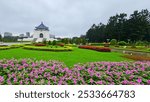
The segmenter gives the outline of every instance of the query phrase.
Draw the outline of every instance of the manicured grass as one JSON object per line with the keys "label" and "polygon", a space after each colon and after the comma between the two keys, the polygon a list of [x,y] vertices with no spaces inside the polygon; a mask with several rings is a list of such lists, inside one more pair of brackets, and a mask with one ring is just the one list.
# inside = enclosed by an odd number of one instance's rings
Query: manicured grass
{"label": "manicured grass", "polygon": [[114,52],[100,52],[84,49],[74,48],[74,50],[69,52],[58,52],[44,51],[28,50],[20,48],[16,48],[18,49],[1,50],[0,51],[0,59],[6,58],[7,59],[16,58],[14,59],[27,58],[33,58],[31,59],[36,58],[38,60],[56,60],[64,62],[67,66],[70,66],[68,67],[75,65],[73,64],[82,63],[90,62],[105,61],[112,61],[110,62],[119,61],[128,61],[130,60],[122,57],[121,58],[122,54]]}

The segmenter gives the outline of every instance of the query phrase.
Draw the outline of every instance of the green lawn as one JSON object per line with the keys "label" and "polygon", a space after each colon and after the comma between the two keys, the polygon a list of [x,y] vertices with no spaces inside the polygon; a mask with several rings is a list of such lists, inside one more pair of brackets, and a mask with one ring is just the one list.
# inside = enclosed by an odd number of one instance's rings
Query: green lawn
{"label": "green lawn", "polygon": [[1,50],[0,51],[0,59],[6,58],[9,59],[14,58],[18,59],[23,58],[36,58],[38,60],[58,60],[63,62],[68,66],[73,66],[74,64],[81,63],[89,62],[104,61],[129,61],[129,59],[124,59],[126,58],[121,57],[122,54],[114,52],[100,52],[84,49],[82,49],[74,48],[74,50],[69,52],[58,52],[42,51],[31,50],[27,50],[20,48],[16,48],[18,49]]}

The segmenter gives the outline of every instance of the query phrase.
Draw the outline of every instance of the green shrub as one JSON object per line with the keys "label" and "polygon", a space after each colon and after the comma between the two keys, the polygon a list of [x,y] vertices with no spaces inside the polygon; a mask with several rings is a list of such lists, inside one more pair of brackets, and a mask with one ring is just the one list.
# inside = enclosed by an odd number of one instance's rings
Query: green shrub
{"label": "green shrub", "polygon": [[55,39],[52,43],[53,46],[56,45],[56,41]]}
{"label": "green shrub", "polygon": [[117,45],[117,40],[116,39],[112,39],[110,42],[111,45]]}
{"label": "green shrub", "polygon": [[117,43],[119,44],[117,45],[124,46],[127,44],[125,41],[121,41]]}
{"label": "green shrub", "polygon": [[52,45],[52,42],[50,41],[48,41],[48,45]]}
{"label": "green shrub", "polygon": [[144,46],[145,44],[145,43],[141,41],[137,41],[136,44],[136,46]]}

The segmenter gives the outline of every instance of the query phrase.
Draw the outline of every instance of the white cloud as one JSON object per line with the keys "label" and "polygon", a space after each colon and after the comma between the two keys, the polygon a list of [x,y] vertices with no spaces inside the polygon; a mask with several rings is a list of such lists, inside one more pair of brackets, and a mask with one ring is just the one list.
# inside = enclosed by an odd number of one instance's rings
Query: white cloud
{"label": "white cloud", "polygon": [[9,32],[20,33],[24,33],[28,31],[33,31],[34,27],[38,25],[42,21],[44,22],[46,26],[49,26],[51,32],[50,33],[54,34],[57,36],[78,36],[81,34],[85,34],[92,24],[95,23],[97,24],[101,22],[106,23],[109,17],[115,15],[116,13],[120,13],[124,12],[128,14],[130,14],[135,10],[147,9],[150,10],[149,4],[149,0],[0,0],[0,32],[11,31]]}

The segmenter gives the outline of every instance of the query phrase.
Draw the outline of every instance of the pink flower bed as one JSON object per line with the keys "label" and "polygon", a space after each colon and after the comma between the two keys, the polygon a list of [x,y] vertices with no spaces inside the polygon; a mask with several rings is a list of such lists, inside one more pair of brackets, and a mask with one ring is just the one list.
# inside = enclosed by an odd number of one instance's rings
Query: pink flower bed
{"label": "pink flower bed", "polygon": [[150,85],[150,62],[99,62],[87,63],[82,65],[80,64],[74,65],[74,67],[70,69],[66,67],[63,63],[56,61],[39,61],[28,59],[17,60],[15,59],[7,60],[3,59],[5,60],[0,60],[0,84],[5,85],[77,85],[87,85],[85,84],[94,85],[114,85],[112,84],[119,85]]}

